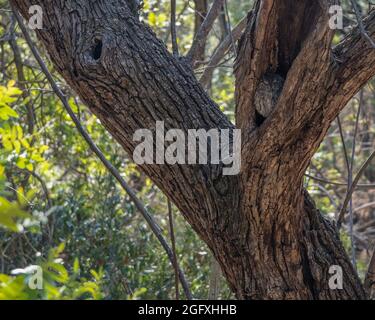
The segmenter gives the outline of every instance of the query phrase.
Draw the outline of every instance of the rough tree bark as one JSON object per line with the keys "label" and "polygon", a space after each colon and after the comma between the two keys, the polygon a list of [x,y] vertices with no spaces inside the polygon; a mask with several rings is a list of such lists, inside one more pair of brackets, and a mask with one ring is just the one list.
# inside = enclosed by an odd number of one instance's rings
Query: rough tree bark
{"label": "rough tree bark", "polygon": [[[242,162],[241,174],[237,176],[222,176],[222,165],[173,166],[163,165],[148,165],[140,167],[179,208],[187,221],[208,245],[219,263],[231,289],[238,299],[365,299],[363,287],[340,242],[335,226],[322,217],[303,187],[303,175],[314,153],[323,139],[331,123],[349,100],[375,73],[375,53],[356,28],[337,48],[331,49],[333,32],[328,25],[328,6],[337,2],[332,0],[258,0],[241,40],[235,69],[237,108],[237,125],[243,131]],[[171,55],[150,29],[135,17],[125,0],[98,1],[48,0],[10,0],[26,18],[30,4],[40,4],[44,11],[44,29],[36,31],[55,67],[126,151],[131,154],[136,146],[132,138],[135,131],[141,128],[155,128],[155,121],[165,121],[166,129],[193,129],[230,128],[234,127],[200,86],[189,67]],[[254,107],[254,98],[258,84],[265,74],[281,76],[284,82],[282,91],[272,112],[266,119],[260,119]],[[329,267],[337,264],[344,269],[344,290],[329,290]],[[365,22],[369,35],[375,35],[375,12]]]}

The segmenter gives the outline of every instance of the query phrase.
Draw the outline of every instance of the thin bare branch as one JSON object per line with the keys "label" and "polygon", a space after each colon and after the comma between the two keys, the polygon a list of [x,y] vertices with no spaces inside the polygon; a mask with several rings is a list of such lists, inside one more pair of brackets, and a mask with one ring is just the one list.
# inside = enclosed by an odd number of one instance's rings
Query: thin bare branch
{"label": "thin bare branch", "polygon": [[338,229],[340,229],[342,223],[345,215],[348,204],[351,198],[356,186],[358,183],[364,172],[371,163],[371,162],[375,157],[375,152],[374,150],[368,159],[367,159],[360,169],[352,183],[350,190],[348,190],[347,194],[341,209],[337,223]]}
{"label": "thin bare branch", "polygon": [[173,215],[172,204],[170,200],[168,198],[167,204],[168,208],[168,212],[170,231],[170,235],[172,246],[174,264],[175,276],[175,286],[176,300],[179,300],[179,275],[178,277],[179,272],[178,259],[177,261],[176,243],[175,239],[174,226]]}
{"label": "thin bare branch", "polygon": [[223,58],[228,51],[233,45],[233,43],[239,40],[243,31],[246,27],[247,22],[247,18],[245,17],[235,26],[230,34],[228,34],[215,50],[208,63],[205,69],[203,74],[199,80],[202,85],[206,88],[208,85],[216,66],[220,63]]}
{"label": "thin bare branch", "polygon": [[371,46],[375,49],[375,43],[373,39],[369,36],[368,32],[367,32],[363,23],[363,19],[359,9],[358,5],[355,0],[351,0],[351,3],[355,12],[356,17],[360,31],[364,38],[369,42]]}
{"label": "thin bare branch", "polygon": [[375,249],[374,252],[370,261],[366,275],[364,284],[366,292],[367,292],[368,298],[372,300],[375,299]]}
{"label": "thin bare branch", "polygon": [[[348,154],[346,146],[345,140],[341,123],[340,116],[338,116],[337,119],[338,126],[340,134],[341,141],[342,143],[345,162],[347,170],[347,177],[348,181],[347,186],[347,191],[349,190],[352,184],[352,163],[350,163]],[[352,203],[352,199],[350,196],[349,207],[349,233],[351,248],[351,257],[352,263],[355,269],[356,269],[355,244],[355,242],[353,234],[354,234],[353,229],[353,216]]]}
{"label": "thin bare branch", "polygon": [[211,30],[216,19],[219,15],[225,0],[215,0],[210,9],[205,19],[201,25],[195,37],[192,45],[186,57],[193,67],[197,60],[197,56],[201,49],[205,45],[208,35]]}
{"label": "thin bare branch", "polygon": [[375,202],[369,202],[371,203],[367,203],[358,207],[353,210],[353,212],[358,212],[362,210],[367,209],[367,208],[375,206]]}
{"label": "thin bare branch", "polygon": [[23,171],[31,175],[37,180],[38,180],[42,187],[47,203],[47,208],[50,209],[51,209],[53,205],[50,195],[49,191],[45,182],[36,172],[24,169]]}
{"label": "thin bare branch", "polygon": [[172,42],[173,54],[178,57],[179,53],[177,41],[176,22],[176,0],[171,0],[171,32]]}
{"label": "thin bare branch", "polygon": [[[327,184],[333,185],[346,187],[347,185],[347,183],[342,182],[338,182],[325,179],[313,176],[309,174],[305,174],[305,176],[311,179],[322,183]],[[356,189],[362,189],[366,190],[375,188],[375,184],[358,184],[356,187]]]}

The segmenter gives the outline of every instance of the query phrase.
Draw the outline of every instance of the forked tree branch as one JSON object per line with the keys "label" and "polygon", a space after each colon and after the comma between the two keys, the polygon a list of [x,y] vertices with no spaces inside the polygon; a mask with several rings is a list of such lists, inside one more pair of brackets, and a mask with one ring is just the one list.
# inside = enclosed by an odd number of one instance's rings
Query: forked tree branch
{"label": "forked tree branch", "polygon": [[[294,164],[289,163],[285,170],[293,166],[295,173],[294,177],[300,181],[311,159],[324,137],[331,123],[348,102],[375,74],[375,51],[361,33],[358,26],[332,51],[331,46],[334,30],[329,29],[329,6],[336,1],[321,1],[316,8],[316,17],[313,24],[302,42],[302,47],[292,62],[287,72],[283,89],[276,106],[271,114],[258,129],[252,118],[252,98],[255,92],[238,83],[239,90],[237,116],[241,127],[245,129],[248,141],[243,150],[245,158],[249,157],[255,136],[259,145],[273,152],[277,150],[289,150],[289,153],[294,154],[293,160]],[[375,13],[374,11],[363,21],[370,36],[375,37]],[[250,72],[249,83],[256,81],[257,77],[254,72]],[[287,3],[287,0],[280,0],[278,4]],[[240,90],[245,87],[245,91]]]}
{"label": "forked tree branch", "polygon": [[[314,72],[321,74],[322,64],[327,64],[328,54],[334,31],[329,29],[328,21],[329,5],[337,2],[333,0],[321,0],[314,2],[307,0],[296,1],[288,0],[258,0],[254,9],[254,14],[249,20],[247,28],[240,42],[240,47],[235,67],[236,85],[236,115],[237,125],[244,130],[247,134],[257,127],[254,100],[255,94],[259,83],[265,74],[275,74],[284,79],[286,89],[282,95],[285,101],[297,91],[292,86],[296,85],[296,81],[304,81],[311,82],[315,76]],[[288,112],[296,108],[289,102]],[[314,71],[307,66],[314,64]]]}
{"label": "forked tree branch", "polygon": [[[290,162],[280,163],[280,176],[288,175],[291,179],[290,183],[298,190],[302,185],[302,178],[310,160],[324,136],[325,125],[330,125],[322,120],[323,115],[321,110],[325,95],[327,82],[329,78],[331,44],[334,32],[329,27],[329,5],[336,2],[321,0],[317,4],[307,0],[299,1],[297,6],[295,1],[283,0],[278,1],[264,0],[258,2],[258,10],[246,32],[240,50],[241,59],[238,63],[236,72],[237,88],[237,111],[236,115],[237,125],[243,129],[244,138],[243,159],[251,159],[258,162],[267,162],[281,152],[294,155]],[[284,78],[283,88],[277,102],[268,118],[263,123],[257,123],[254,99],[258,84],[265,73]],[[279,21],[285,21],[290,14],[291,10],[295,13],[296,21],[291,22],[300,31],[292,35],[289,29],[283,25],[279,25]],[[258,148],[267,151],[262,154],[252,156],[255,142]],[[321,115],[318,119],[314,120],[314,115]],[[301,184],[296,184],[295,181],[301,181]]]}

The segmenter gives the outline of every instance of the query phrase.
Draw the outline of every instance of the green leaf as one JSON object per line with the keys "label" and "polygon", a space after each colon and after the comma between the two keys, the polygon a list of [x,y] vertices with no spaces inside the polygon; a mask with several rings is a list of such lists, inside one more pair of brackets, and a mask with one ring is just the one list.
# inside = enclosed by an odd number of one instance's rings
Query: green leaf
{"label": "green leaf", "polygon": [[18,168],[19,167],[21,169],[25,169],[26,167],[25,159],[21,157],[20,157],[17,162],[16,164]]}
{"label": "green leaf", "polygon": [[8,120],[11,117],[17,118],[19,117],[17,112],[8,106],[4,106],[0,108],[0,118],[4,120]]}
{"label": "green leaf", "polygon": [[80,267],[78,258],[75,258],[73,266],[73,270],[74,274],[79,274],[80,270]]}

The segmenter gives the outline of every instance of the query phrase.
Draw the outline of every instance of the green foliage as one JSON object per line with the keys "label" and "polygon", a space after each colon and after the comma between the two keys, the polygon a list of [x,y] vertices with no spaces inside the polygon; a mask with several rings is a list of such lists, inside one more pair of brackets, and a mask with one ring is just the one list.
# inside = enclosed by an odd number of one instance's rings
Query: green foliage
{"label": "green foliage", "polygon": [[14,118],[18,118],[18,113],[10,107],[10,104],[17,100],[17,98],[15,98],[23,92],[18,89],[19,88],[14,87],[15,83],[14,81],[10,81],[7,86],[8,87],[0,86],[0,119],[5,120],[7,120],[12,117]]}
{"label": "green foliage", "polygon": [[25,219],[30,218],[30,215],[21,209],[19,205],[17,203],[13,203],[9,202],[6,198],[0,197],[0,226],[6,227],[7,228],[11,230],[11,231],[18,232],[22,230],[22,226],[17,222],[21,219]]}
{"label": "green foliage", "polygon": [[[17,132],[22,131],[20,126],[14,128],[10,134],[6,134],[4,128],[9,126],[5,121],[9,120],[11,117],[18,118],[17,112],[11,108],[11,104],[16,101],[18,96],[23,92],[14,86],[15,82],[10,80],[7,86],[0,86],[0,122],[4,127],[0,128],[0,132],[2,139],[2,143],[5,150],[9,150],[18,149],[19,145],[12,144],[11,139],[19,133]],[[7,228],[15,232],[18,232],[22,230],[22,225],[18,222],[22,219],[30,218],[30,215],[21,208],[20,203],[8,201],[5,197],[0,196],[0,226]],[[5,168],[0,162],[0,178],[2,187],[5,180],[4,174]],[[19,189],[19,195],[21,195],[21,203],[24,203],[23,199],[26,198]],[[4,158],[4,154],[2,151],[0,159]],[[4,190],[0,189],[0,194],[2,194]]]}
{"label": "green foliage", "polygon": [[75,260],[71,274],[63,264],[60,256],[63,252],[64,248],[64,243],[56,248],[51,249],[48,255],[47,259],[39,259],[36,265],[41,267],[43,279],[42,285],[42,289],[34,289],[30,287],[31,278],[34,274],[33,270],[35,266],[29,266],[23,269],[17,269],[12,272],[16,276],[9,276],[4,274],[0,274],[0,300],[28,300],[32,299],[63,300],[88,299],[93,299],[98,300],[103,298],[103,294],[100,287],[103,276],[103,272],[101,270],[98,272],[90,270],[92,281],[80,276],[80,267],[77,259]]}

